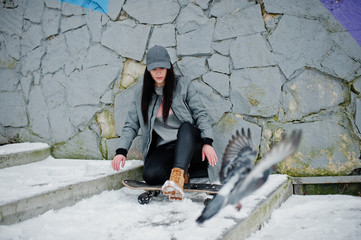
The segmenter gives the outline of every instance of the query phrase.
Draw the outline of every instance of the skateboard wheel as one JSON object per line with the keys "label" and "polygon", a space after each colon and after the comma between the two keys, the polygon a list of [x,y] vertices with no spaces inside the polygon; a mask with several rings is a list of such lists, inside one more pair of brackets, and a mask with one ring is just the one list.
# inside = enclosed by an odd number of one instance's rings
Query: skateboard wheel
{"label": "skateboard wheel", "polygon": [[138,202],[143,205],[146,204],[148,204],[150,202],[151,198],[148,192],[146,192],[142,193],[142,194],[138,196]]}

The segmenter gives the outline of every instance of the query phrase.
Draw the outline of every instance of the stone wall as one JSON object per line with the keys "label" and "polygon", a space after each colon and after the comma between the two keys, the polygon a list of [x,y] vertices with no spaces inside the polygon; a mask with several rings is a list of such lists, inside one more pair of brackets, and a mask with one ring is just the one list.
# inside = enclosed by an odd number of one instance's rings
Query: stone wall
{"label": "stone wall", "polygon": [[[271,143],[279,140],[283,132],[289,133],[294,129],[303,129],[303,138],[298,152],[278,166],[280,172],[296,176],[348,174],[352,169],[360,167],[361,95],[361,47],[323,5],[319,0],[265,0],[261,1],[241,0],[110,0],[107,14],[102,13],[54,0],[4,0],[0,5],[0,143],[35,141],[46,142],[52,146],[52,155],[61,158],[112,159],[134,90],[134,86],[145,69],[144,60],[147,49],[156,44],[164,46],[168,49],[177,74],[185,75],[193,80],[208,110],[215,133],[215,148],[220,159],[230,136],[242,127],[251,129],[254,144],[258,147],[260,158],[269,148]],[[140,137],[136,137],[128,158],[140,158]]]}

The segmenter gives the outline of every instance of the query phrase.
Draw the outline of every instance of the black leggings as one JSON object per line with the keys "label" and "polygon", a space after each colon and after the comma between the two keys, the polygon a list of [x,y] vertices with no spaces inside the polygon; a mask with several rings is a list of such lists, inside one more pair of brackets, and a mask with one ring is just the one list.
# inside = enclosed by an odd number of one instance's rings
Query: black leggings
{"label": "black leggings", "polygon": [[[202,161],[202,148],[203,146],[200,135],[200,130],[191,124],[189,123],[183,123],[178,130],[176,141],[156,147],[152,147],[152,145],[144,163],[143,178],[148,184],[153,185],[162,184],[169,179],[172,168],[177,167],[189,172],[190,177],[208,177],[207,166],[208,168],[208,160]],[[153,143],[156,142],[157,135],[153,134]]]}

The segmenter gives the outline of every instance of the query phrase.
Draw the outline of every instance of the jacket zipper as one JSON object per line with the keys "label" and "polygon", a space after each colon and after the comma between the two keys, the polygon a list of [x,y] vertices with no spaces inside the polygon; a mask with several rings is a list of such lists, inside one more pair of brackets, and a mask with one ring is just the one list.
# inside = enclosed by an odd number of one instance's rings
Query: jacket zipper
{"label": "jacket zipper", "polygon": [[182,122],[180,118],[179,118],[172,107],[171,108],[171,109],[173,113],[178,120]]}

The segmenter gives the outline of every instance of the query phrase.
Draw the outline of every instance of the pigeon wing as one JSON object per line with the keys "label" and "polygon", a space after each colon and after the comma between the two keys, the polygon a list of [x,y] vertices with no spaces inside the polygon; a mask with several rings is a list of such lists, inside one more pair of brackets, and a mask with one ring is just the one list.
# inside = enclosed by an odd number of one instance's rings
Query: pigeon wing
{"label": "pigeon wing", "polygon": [[293,131],[289,139],[286,139],[285,134],[281,141],[272,147],[270,151],[265,155],[264,159],[260,161],[260,163],[256,164],[254,168],[246,177],[243,181],[239,181],[235,186],[229,197],[229,204],[234,204],[238,203],[241,199],[245,197],[263,185],[267,179],[270,172],[270,168],[274,165],[280,162],[290,155],[296,151],[300,143],[301,135],[301,131]]}
{"label": "pigeon wing", "polygon": [[223,185],[237,172],[243,172],[247,174],[253,166],[253,163],[256,157],[257,152],[253,149],[252,144],[250,129],[249,128],[246,136],[245,132],[243,128],[241,128],[241,135],[237,129],[236,135],[232,137],[228,144],[226,148],[223,156],[220,174],[220,180]]}

